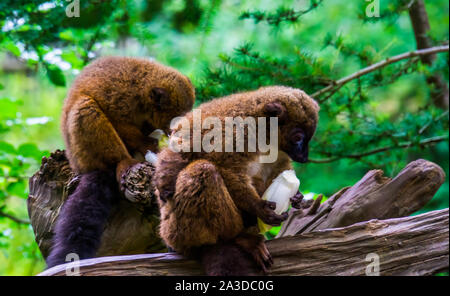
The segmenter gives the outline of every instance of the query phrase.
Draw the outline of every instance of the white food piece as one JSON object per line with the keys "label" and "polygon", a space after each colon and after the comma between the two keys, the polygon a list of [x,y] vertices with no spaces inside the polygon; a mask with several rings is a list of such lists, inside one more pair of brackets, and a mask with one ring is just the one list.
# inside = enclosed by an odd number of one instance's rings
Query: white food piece
{"label": "white food piece", "polygon": [[284,212],[289,208],[290,202],[290,198],[294,196],[297,192],[301,181],[297,178],[294,170],[285,170],[275,178],[272,183],[263,194],[262,199],[277,203],[276,206],[275,212],[279,215]]}
{"label": "white food piece", "polygon": [[162,136],[166,134],[160,129],[156,129],[151,133],[150,132],[149,137],[153,138],[159,141],[160,139],[161,141]]}
{"label": "white food piece", "polygon": [[304,193],[303,200],[312,200],[314,198],[315,194],[316,193],[310,192],[305,194]]}
{"label": "white food piece", "polygon": [[153,165],[155,165],[158,159],[157,154],[149,150],[146,154],[145,156],[145,160]]}

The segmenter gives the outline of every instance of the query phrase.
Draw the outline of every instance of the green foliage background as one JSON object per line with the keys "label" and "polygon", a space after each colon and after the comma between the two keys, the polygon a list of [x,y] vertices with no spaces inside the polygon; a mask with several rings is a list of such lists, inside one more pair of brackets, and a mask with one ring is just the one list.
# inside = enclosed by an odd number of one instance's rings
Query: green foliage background
{"label": "green foliage background", "polygon": [[[94,57],[111,54],[150,57],[176,68],[190,77],[196,87],[199,102],[220,96],[265,85],[281,84],[299,87],[311,94],[338,79],[385,58],[416,49],[416,44],[406,8],[410,1],[381,1],[381,18],[367,18],[364,13],[368,2],[361,0],[310,1],[169,0],[112,0],[80,0],[80,18],[68,18],[65,13],[68,2],[61,0],[50,1],[34,0],[29,1],[3,0],[0,5],[0,214],[0,260],[0,275],[32,275],[42,271],[45,265],[35,242],[26,211],[27,179],[38,169],[41,157],[63,146],[59,126],[60,111],[67,89],[78,72]],[[350,82],[328,98],[322,97],[319,128],[311,148],[311,158],[317,160],[338,159],[332,162],[296,165],[302,192],[322,193],[327,196],[357,181],[370,169],[382,168],[388,176],[394,176],[410,161],[423,158],[436,162],[448,173],[448,111],[435,107],[432,103],[426,77],[438,73],[448,82],[448,53],[442,53],[432,66],[426,66],[417,59],[405,60]],[[431,28],[429,36],[435,45],[448,44],[448,0],[426,1]],[[447,180],[424,211],[449,207],[449,184]],[[395,147],[384,152],[364,157],[348,158],[349,154],[360,154],[381,147]],[[435,145],[420,145],[421,141],[436,137],[443,139]],[[405,143],[411,143],[407,149],[397,147]]]}

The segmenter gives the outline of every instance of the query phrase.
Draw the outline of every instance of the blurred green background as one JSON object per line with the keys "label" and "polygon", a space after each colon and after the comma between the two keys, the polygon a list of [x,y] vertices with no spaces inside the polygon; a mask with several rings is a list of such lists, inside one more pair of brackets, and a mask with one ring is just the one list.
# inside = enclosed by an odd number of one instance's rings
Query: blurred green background
{"label": "blurred green background", "polygon": [[[385,58],[417,49],[408,9],[413,1],[380,1],[380,18],[369,18],[366,14],[367,5],[372,1],[357,0],[313,1],[274,1],[196,0],[80,1],[80,17],[67,18],[66,7],[74,1],[22,1],[2,0],[0,7],[0,275],[33,275],[43,271],[45,264],[34,240],[33,232],[29,224],[26,206],[28,179],[39,167],[41,158],[50,152],[64,147],[59,128],[60,112],[66,93],[74,78],[89,61],[99,56],[120,55],[148,57],[178,69],[194,82],[199,102],[223,95],[264,85],[282,84],[301,88],[311,94],[336,80]],[[423,158],[436,162],[449,174],[448,138],[448,108],[432,100],[437,87],[427,82],[427,77],[438,76],[448,85],[448,52],[438,54],[431,66],[417,58],[396,63],[353,81],[331,94],[320,96],[321,108],[319,127],[311,148],[311,158],[321,163],[309,163],[295,167],[301,182],[301,191],[329,196],[341,188],[356,183],[369,169],[382,168],[387,176],[393,177],[410,161]],[[432,45],[448,44],[449,9],[447,0],[426,1],[426,6],[431,28],[427,36]],[[433,199],[421,212],[449,207],[449,177]],[[380,148],[391,147],[384,152],[362,157],[347,157]],[[423,140],[439,138],[433,145],[423,145]]]}

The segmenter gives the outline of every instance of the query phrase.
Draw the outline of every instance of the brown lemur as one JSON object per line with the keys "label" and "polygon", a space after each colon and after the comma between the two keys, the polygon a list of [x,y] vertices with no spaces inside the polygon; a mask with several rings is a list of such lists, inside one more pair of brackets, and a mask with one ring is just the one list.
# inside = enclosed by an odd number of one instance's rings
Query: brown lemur
{"label": "brown lemur", "polygon": [[[319,105],[302,90],[282,86],[262,87],[255,91],[240,93],[216,99],[200,105],[202,125],[207,117],[216,116],[225,127],[226,117],[243,118],[278,117],[278,159],[272,163],[259,163],[260,149],[253,153],[246,147],[243,152],[224,152],[226,132],[222,129],[222,152],[193,152],[193,141],[189,141],[190,152],[182,151],[176,152],[171,148],[165,148],[159,154],[153,179],[157,188],[161,214],[160,234],[166,244],[179,253],[196,257],[201,260],[208,275],[244,275],[266,272],[272,263],[272,259],[264,243],[264,237],[258,233],[256,218],[260,218],[265,224],[278,225],[287,218],[287,212],[279,215],[274,212],[275,204],[261,199],[262,195],[274,178],[283,171],[291,168],[291,160],[303,163],[308,160],[308,144],[314,134],[318,120]],[[174,128],[173,133],[177,133],[180,139],[186,136],[193,137],[194,111],[185,115],[190,127],[184,131],[180,126]],[[297,209],[303,196],[298,192],[291,200],[291,204]],[[265,140],[269,140],[269,131],[271,127],[267,125]],[[201,133],[202,137],[211,129],[202,129]],[[248,130],[246,130],[244,144],[248,139]]]}
{"label": "brown lemur", "polygon": [[106,221],[113,203],[118,199],[125,189],[123,179],[129,169],[140,161],[132,157],[138,153],[145,155],[148,150],[158,152],[158,141],[147,136],[155,129],[169,130],[170,122],[172,118],[183,114],[192,109],[195,97],[194,88],[189,79],[174,69],[146,59],[122,57],[104,57],[96,60],[84,68],[72,85],[64,104],[61,121],[61,126],[66,148],[66,153],[71,167],[76,174],[80,174],[80,183],[62,207],[55,228],[54,244],[47,260],[48,268],[63,263],[68,253],[76,253],[81,259],[95,256]]}

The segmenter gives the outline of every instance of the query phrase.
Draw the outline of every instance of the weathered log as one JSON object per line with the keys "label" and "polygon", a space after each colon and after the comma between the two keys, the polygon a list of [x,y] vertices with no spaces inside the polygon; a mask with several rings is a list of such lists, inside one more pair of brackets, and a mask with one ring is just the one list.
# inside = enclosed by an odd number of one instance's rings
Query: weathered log
{"label": "weathered log", "polygon": [[417,211],[427,204],[445,181],[445,173],[438,165],[422,159],[409,163],[393,180],[384,176],[382,170],[374,170],[370,171],[352,187],[343,188],[318,207],[306,210],[291,210],[289,219],[283,225],[277,237],[309,232],[315,230],[347,226],[355,223],[372,219],[387,219],[407,216]]}
{"label": "weathered log", "polygon": [[[422,222],[409,218],[379,222],[372,221],[355,224],[347,228],[318,231],[327,228],[337,228],[372,219],[385,219],[406,216],[423,207],[432,197],[444,181],[444,174],[441,168],[435,164],[424,160],[418,160],[411,163],[393,179],[386,178],[380,170],[371,171],[352,187],[343,188],[321,205],[320,200],[305,202],[303,210],[291,210],[289,219],[284,224],[279,236],[285,236],[302,233],[294,238],[276,239],[267,243],[277,261],[272,271],[273,275],[284,274],[300,275],[305,274],[361,274],[361,262],[352,260],[350,254],[377,252],[382,260],[387,257],[390,267],[381,274],[429,274],[448,267],[448,224],[437,223],[429,226],[422,224],[435,221],[425,215]],[[147,163],[130,172],[128,179],[129,199],[124,199],[115,208],[106,226],[98,256],[105,256],[164,252],[165,248],[157,234],[159,219],[152,186],[148,185],[151,180],[152,167]],[[41,169],[30,180],[30,193],[28,205],[31,222],[41,251],[45,258],[51,246],[52,230],[60,208],[77,183],[77,177],[73,175],[62,151],[57,151],[44,160]],[[186,274],[193,275],[202,273],[197,263],[171,253],[97,258],[82,261],[82,273],[88,275],[100,274],[107,275],[123,274],[138,275],[162,274],[179,275]],[[61,274],[63,266],[47,271],[43,274]],[[442,236],[446,236],[447,245],[441,243]],[[390,251],[402,260],[391,258]],[[434,244],[433,234],[439,235]],[[443,214],[448,222],[448,211]],[[423,259],[414,262],[419,256]],[[343,264],[334,264],[341,260]],[[403,265],[412,265],[409,269]],[[425,233],[418,231],[425,228]]]}
{"label": "weathered log", "polygon": [[[124,198],[113,209],[104,231],[100,248],[97,255],[102,256],[133,254],[168,251],[158,235],[157,229],[159,225],[159,212],[153,189],[149,184],[153,168],[147,163],[142,163],[129,173],[127,178],[128,200]],[[43,157],[41,169],[31,177],[29,183],[30,193],[27,202],[30,219],[35,235],[36,241],[44,258],[46,258],[52,245],[53,229],[61,207],[70,193],[74,190],[78,183],[78,178],[71,170],[63,150],[56,150],[49,158]],[[133,199],[137,202],[129,202]]]}
{"label": "weathered log", "polygon": [[[444,209],[415,216],[383,220],[372,220],[351,225],[346,227],[323,230],[272,240],[267,243],[269,249],[274,259],[274,265],[271,270],[270,275],[366,275],[367,270],[371,275],[375,270],[370,267],[379,259],[379,275],[430,275],[443,270],[448,270],[449,264],[449,209]],[[171,275],[203,275],[202,269],[197,262],[183,258],[173,253],[159,254],[116,256],[90,259],[79,261],[80,275],[126,275],[130,276]],[[65,275],[66,269],[73,271],[70,263],[51,268],[39,275]]]}
{"label": "weathered log", "polygon": [[53,226],[58,216],[61,206],[67,198],[68,192],[76,183],[75,181],[71,183],[70,180],[74,179],[74,175],[65,156],[63,151],[57,150],[49,158],[43,157],[40,170],[33,175],[29,181],[29,195],[27,202],[28,212],[35,236],[36,241],[44,258],[47,257],[52,243],[53,231],[52,233]]}

